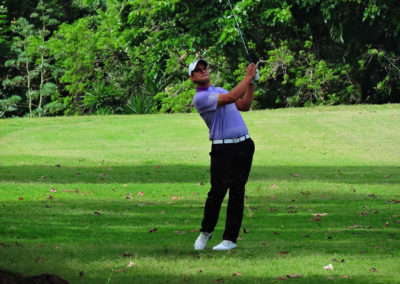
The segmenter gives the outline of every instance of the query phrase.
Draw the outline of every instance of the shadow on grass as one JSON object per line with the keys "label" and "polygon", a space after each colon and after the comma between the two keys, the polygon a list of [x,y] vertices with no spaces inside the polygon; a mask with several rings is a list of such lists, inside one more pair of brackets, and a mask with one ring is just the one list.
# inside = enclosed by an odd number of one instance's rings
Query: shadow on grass
{"label": "shadow on grass", "polygon": [[[162,183],[203,182],[209,180],[209,169],[205,166],[187,165],[183,164],[171,165],[166,165],[162,166],[156,165],[146,165],[116,166],[111,168],[103,166],[95,167],[48,166],[38,165],[10,166],[0,166],[0,182],[18,182],[57,183],[63,184],[84,183],[106,184],[111,183]],[[400,166],[345,166],[341,167],[325,166],[263,166],[253,165],[251,173],[250,180],[254,181],[261,180],[302,181],[315,180],[336,183],[359,184],[400,184]]]}
{"label": "shadow on grass", "polygon": [[[132,259],[139,264],[137,270],[115,273],[112,283],[211,283],[221,278],[224,282],[257,283],[274,283],[278,276],[285,277],[286,273],[274,276],[252,276],[245,273],[240,276],[232,276],[236,271],[216,273],[195,273],[192,268],[215,262],[220,265],[226,258],[249,262],[253,260],[259,264],[264,261],[280,263],[283,259],[292,259],[292,263],[302,261],[303,257],[325,257],[328,262],[334,257],[346,258],[346,262],[361,255],[368,259],[388,259],[398,255],[400,244],[398,225],[394,224],[391,231],[381,223],[387,217],[393,215],[393,208],[382,206],[376,219],[368,219],[371,229],[365,225],[359,228],[347,228],[352,224],[353,212],[351,208],[353,201],[340,195],[336,196],[343,206],[335,208],[319,222],[310,222],[311,215],[305,207],[297,209],[299,214],[286,214],[286,210],[269,213],[268,206],[260,207],[253,218],[245,218],[245,223],[251,228],[247,234],[241,233],[243,239],[239,241],[239,248],[227,256],[227,252],[215,253],[210,248],[201,252],[193,251],[193,243],[199,232],[191,230],[199,227],[203,212],[200,204],[191,200],[180,200],[173,204],[166,202],[153,202],[138,206],[130,200],[79,200],[63,199],[61,194],[55,196],[55,200],[19,202],[15,201],[5,202],[1,208],[0,255],[4,256],[0,263],[3,268],[8,269],[7,264],[19,263],[20,268],[15,271],[24,272],[27,268],[37,265],[40,273],[46,273],[51,265],[51,260],[72,259],[61,266],[75,265],[60,273],[52,268],[52,272],[74,283],[104,283],[106,279],[95,272],[99,267],[95,265],[92,271],[85,271],[83,279],[79,278],[78,264],[99,263],[105,267],[107,263],[124,263]],[[371,272],[371,277],[364,276],[369,272],[367,266],[367,272],[360,275],[351,275],[349,279],[341,279],[339,274],[333,274],[338,283],[369,283],[381,280]],[[294,283],[326,283],[330,274],[320,274],[289,280]],[[181,272],[162,271],[160,267],[149,268],[154,261],[154,265],[171,265],[185,263],[192,267],[183,267]],[[215,238],[210,241],[210,246],[217,244],[221,238],[224,220],[223,212],[215,232]],[[39,256],[50,264],[36,264],[34,260]],[[280,208],[286,208],[287,203],[282,201],[276,206]],[[150,264],[140,269],[140,263],[148,260]],[[280,255],[281,250],[290,253]],[[107,278],[111,268],[105,274]],[[305,232],[309,237],[302,237]],[[293,269],[285,266],[284,270]],[[300,214],[307,212],[307,216]]]}

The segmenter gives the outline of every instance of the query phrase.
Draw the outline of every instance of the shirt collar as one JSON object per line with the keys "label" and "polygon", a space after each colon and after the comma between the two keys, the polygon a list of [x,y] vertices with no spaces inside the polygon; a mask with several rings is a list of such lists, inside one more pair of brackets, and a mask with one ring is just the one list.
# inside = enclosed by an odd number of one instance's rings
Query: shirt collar
{"label": "shirt collar", "polygon": [[214,88],[216,86],[213,84],[208,87],[201,88],[197,87],[196,90],[197,92],[204,91],[205,91],[211,88]]}

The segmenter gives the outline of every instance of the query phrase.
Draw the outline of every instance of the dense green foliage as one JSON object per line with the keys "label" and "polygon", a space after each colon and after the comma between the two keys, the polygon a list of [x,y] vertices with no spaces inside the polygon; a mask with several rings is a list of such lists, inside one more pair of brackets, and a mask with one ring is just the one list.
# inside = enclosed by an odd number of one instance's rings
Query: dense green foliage
{"label": "dense green foliage", "polygon": [[[42,1],[24,0],[17,6],[14,1],[2,0],[0,6],[0,76],[2,83],[0,89],[0,116],[51,115],[169,112],[189,112],[193,110],[191,99],[195,90],[186,73],[188,64],[197,57],[203,57],[209,61],[214,83],[229,89],[236,84],[243,74],[246,64],[243,48],[227,0],[170,1],[106,0],[62,0]],[[400,102],[400,21],[398,17],[400,9],[396,1],[366,0],[289,0],[285,1],[243,0],[232,2],[253,59],[258,62],[261,76],[253,108],[270,108],[309,105]]]}

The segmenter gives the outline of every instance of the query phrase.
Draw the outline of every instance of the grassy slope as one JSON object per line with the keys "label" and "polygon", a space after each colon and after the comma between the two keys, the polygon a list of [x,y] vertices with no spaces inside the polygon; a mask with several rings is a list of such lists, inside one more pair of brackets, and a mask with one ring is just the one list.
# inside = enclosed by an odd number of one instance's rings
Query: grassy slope
{"label": "grassy slope", "polygon": [[[198,233],[190,231],[200,227],[202,208],[208,189],[209,144],[206,127],[198,114],[133,116],[87,117],[0,120],[0,267],[25,274],[56,273],[73,283],[184,282],[211,282],[222,278],[226,282],[260,283],[277,281],[277,277],[292,273],[302,274],[303,278],[291,280],[300,283],[321,283],[334,276],[332,283],[395,283],[400,277],[400,224],[400,204],[388,201],[400,199],[400,105],[292,109],[250,112],[243,115],[257,147],[247,193],[244,226],[249,233],[242,233],[238,251],[217,253],[209,249],[199,253],[191,250]],[[217,244],[222,234],[225,215],[223,207],[221,218],[210,246]],[[314,213],[329,213],[318,221],[311,221]],[[326,271],[321,267],[330,263],[334,265],[334,271]],[[125,267],[131,260],[136,264],[130,268]],[[157,227],[157,232],[148,232]]]}

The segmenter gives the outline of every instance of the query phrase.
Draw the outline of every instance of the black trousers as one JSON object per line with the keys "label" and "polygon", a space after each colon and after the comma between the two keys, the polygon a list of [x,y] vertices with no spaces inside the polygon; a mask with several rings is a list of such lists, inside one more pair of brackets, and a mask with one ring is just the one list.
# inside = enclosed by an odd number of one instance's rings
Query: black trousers
{"label": "black trousers", "polygon": [[225,228],[223,236],[223,240],[229,240],[236,243],[237,238],[239,234],[243,217],[244,205],[245,186],[248,178],[252,163],[253,156],[255,148],[254,143],[250,138],[242,142],[234,144],[213,144],[210,154],[211,158],[211,188],[206,199],[201,231],[209,233],[213,231],[217,223],[222,203],[229,188],[229,195]]}

